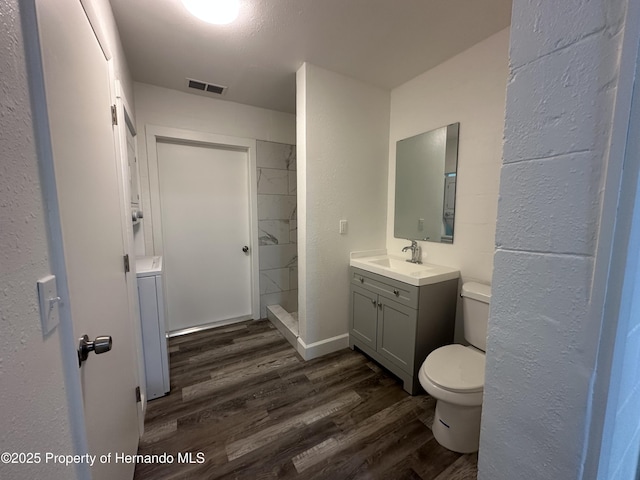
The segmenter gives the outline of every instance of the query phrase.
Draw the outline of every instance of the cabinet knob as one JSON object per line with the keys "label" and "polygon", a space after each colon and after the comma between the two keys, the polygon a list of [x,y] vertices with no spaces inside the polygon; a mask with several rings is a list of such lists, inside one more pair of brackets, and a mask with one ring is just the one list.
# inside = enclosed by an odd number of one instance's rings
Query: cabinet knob
{"label": "cabinet knob", "polygon": [[377,302],[374,298],[374,300],[372,300],[372,305],[373,303],[374,307],[377,305]]}
{"label": "cabinet knob", "polygon": [[400,292],[398,291],[400,290],[394,289],[393,292],[395,295],[396,296],[398,297]]}
{"label": "cabinet knob", "polygon": [[378,308],[382,309],[380,308],[382,308],[382,303],[380,302],[377,303]]}
{"label": "cabinet knob", "polygon": [[365,281],[363,277],[361,277],[359,278],[360,282],[360,283],[364,283],[364,281]]}

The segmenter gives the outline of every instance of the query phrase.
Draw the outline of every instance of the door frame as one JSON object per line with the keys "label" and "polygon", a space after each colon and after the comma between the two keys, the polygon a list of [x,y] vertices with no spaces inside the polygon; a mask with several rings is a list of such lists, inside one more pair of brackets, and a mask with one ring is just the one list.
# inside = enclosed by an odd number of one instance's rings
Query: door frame
{"label": "door frame", "polygon": [[247,157],[249,204],[249,223],[251,258],[251,313],[254,320],[260,319],[259,262],[257,195],[256,139],[238,137],[146,124],[145,129],[147,155],[149,174],[149,184],[151,207],[153,255],[163,255],[163,242],[157,146],[158,141],[167,140],[173,142],[238,150],[246,153]]}
{"label": "door frame", "polygon": [[147,400],[142,337],[142,328],[140,316],[135,255],[135,247],[131,214],[130,188],[128,170],[127,130],[136,138],[135,118],[130,103],[127,99],[122,85],[115,72],[113,61],[109,62],[112,85],[115,85],[115,91],[112,95],[112,104],[116,106],[117,124],[114,128],[114,135],[115,149],[118,165],[117,171],[118,175],[121,207],[121,218],[123,238],[124,254],[128,255],[130,260],[130,269],[126,276],[130,318],[135,338],[134,341],[136,350],[137,370],[137,380],[140,391],[140,399],[138,407],[138,424],[139,436],[142,437],[144,430],[144,417],[146,413]]}

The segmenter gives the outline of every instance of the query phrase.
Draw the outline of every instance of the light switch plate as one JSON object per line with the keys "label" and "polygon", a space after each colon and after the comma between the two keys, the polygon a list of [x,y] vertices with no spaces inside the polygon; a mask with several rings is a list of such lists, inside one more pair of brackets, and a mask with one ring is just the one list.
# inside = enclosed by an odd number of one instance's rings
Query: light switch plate
{"label": "light switch plate", "polygon": [[339,233],[342,234],[346,234],[347,230],[347,224],[348,226],[347,220],[340,220],[339,225]]}
{"label": "light switch plate", "polygon": [[57,292],[56,277],[53,275],[49,275],[37,281],[37,285],[39,298],[41,322],[42,324],[43,336],[48,334],[59,324],[59,311],[58,307],[59,303],[59,298]]}

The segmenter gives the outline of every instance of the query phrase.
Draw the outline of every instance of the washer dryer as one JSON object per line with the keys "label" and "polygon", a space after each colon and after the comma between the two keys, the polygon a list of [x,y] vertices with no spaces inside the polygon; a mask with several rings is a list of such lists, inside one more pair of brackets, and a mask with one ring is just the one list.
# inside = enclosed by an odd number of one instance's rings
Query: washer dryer
{"label": "washer dryer", "polygon": [[166,312],[162,277],[163,271],[162,256],[150,256],[136,258],[136,264],[143,346],[143,353],[145,366],[147,399],[151,400],[165,395],[170,391],[168,350],[167,345],[168,341],[166,330]]}

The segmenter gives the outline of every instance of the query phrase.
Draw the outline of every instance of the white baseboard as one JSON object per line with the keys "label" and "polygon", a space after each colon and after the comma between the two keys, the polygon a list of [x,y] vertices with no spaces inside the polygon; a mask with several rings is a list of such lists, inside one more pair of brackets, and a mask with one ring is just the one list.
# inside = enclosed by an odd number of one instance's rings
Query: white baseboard
{"label": "white baseboard", "polygon": [[297,338],[297,352],[306,360],[310,360],[349,347],[349,337],[347,333],[341,335],[319,341],[308,345],[303,342],[301,338]]}

